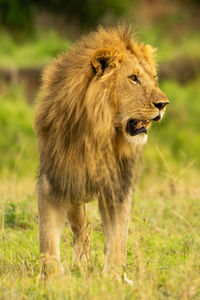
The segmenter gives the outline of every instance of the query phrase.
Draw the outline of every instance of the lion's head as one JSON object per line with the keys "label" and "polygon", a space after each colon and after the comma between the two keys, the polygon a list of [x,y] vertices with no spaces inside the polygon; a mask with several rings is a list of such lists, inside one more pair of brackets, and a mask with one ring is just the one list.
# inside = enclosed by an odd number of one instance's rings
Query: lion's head
{"label": "lion's head", "polygon": [[102,84],[103,87],[106,81],[106,87],[102,88],[105,92],[106,89],[111,90],[110,97],[111,99],[107,99],[110,103],[112,111],[112,120],[116,130],[122,132],[125,140],[128,142],[136,144],[141,144],[145,142],[147,138],[147,132],[151,122],[161,120],[165,112],[166,106],[169,102],[166,96],[159,88],[157,82],[157,77],[155,65],[153,58],[153,53],[156,51],[149,45],[137,44],[130,35],[123,40],[122,32],[118,33],[118,42],[116,37],[117,33],[115,31],[115,34],[110,42],[110,47],[101,48],[95,51],[91,60],[95,75],[94,80],[97,85]]}

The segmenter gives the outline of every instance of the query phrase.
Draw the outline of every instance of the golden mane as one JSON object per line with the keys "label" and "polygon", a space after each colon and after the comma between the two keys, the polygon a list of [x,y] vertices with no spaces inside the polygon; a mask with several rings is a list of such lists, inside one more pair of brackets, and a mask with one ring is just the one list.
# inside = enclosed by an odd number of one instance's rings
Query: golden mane
{"label": "golden mane", "polygon": [[[119,155],[119,146],[116,142],[113,118],[117,108],[116,90],[117,86],[117,69],[123,60],[125,51],[129,51],[139,58],[145,59],[155,69],[152,57],[153,49],[149,46],[141,45],[137,43],[130,27],[105,28],[100,27],[95,31],[84,37],[72,47],[68,53],[63,53],[44,70],[39,104],[36,113],[35,126],[37,135],[39,139],[40,165],[40,180],[45,173],[52,188],[52,192],[73,199],[77,199],[89,194],[96,194],[96,189],[108,194],[126,193],[131,183],[133,165],[136,155]],[[115,72],[111,70],[99,80],[103,64],[98,64],[104,51],[104,60],[115,66]],[[123,189],[121,181],[125,175]]]}

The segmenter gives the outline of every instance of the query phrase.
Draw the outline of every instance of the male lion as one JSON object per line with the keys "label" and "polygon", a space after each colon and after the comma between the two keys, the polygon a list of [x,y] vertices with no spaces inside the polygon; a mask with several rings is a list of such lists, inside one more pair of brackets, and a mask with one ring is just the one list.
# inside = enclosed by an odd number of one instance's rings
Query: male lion
{"label": "male lion", "polygon": [[40,168],[38,183],[38,199],[40,251],[42,255],[41,273],[45,275],[53,270],[61,271],[59,244],[64,222],[67,217],[74,235],[74,252],[73,261],[79,262],[88,256],[86,213],[85,204],[97,197],[106,240],[104,271],[118,274],[124,269],[126,262],[126,248],[129,218],[132,194],[132,182],[137,172],[136,161],[143,145],[147,140],[147,134],[151,121],[159,121],[163,116],[168,100],[164,93],[159,88],[156,81],[156,70],[153,58],[154,50],[151,46],[137,43],[129,27],[105,28],[100,27],[94,32],[88,34],[72,47],[68,53],[63,53],[48,66],[44,72],[40,101],[36,114],[35,126],[39,142]]}

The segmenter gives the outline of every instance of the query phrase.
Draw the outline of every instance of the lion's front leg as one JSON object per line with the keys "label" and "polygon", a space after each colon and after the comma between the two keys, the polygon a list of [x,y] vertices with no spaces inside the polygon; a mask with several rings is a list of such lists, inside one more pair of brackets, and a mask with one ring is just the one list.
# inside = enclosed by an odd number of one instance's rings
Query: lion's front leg
{"label": "lion's front leg", "polygon": [[124,279],[128,281],[125,272],[126,261],[127,251],[127,244],[128,230],[129,218],[131,203],[131,197],[132,193],[128,193],[130,194],[122,201],[115,201],[115,203],[111,203],[103,198],[99,199],[99,206],[102,219],[105,237],[106,242],[105,249],[105,260],[104,271],[111,273],[117,276],[124,273]]}
{"label": "lion's front leg", "polygon": [[51,197],[48,193],[45,193],[43,187],[40,187],[38,194],[39,230],[40,249],[41,261],[41,279],[48,275],[56,274],[63,274],[64,271],[61,263],[60,262],[60,240],[66,216],[66,210],[63,205],[53,205]]}
{"label": "lion's front leg", "polygon": [[89,236],[87,231],[86,212],[85,204],[84,203],[79,205],[69,203],[67,206],[67,214],[70,225],[73,232],[74,245],[73,262],[74,264],[78,264],[80,267],[80,262],[88,262],[89,258]]}

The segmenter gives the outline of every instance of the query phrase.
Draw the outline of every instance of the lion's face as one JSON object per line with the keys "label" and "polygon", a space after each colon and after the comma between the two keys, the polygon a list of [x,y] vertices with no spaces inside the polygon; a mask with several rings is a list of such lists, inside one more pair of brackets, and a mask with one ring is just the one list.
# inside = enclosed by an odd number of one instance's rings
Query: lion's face
{"label": "lion's face", "polygon": [[122,131],[124,136],[127,141],[136,144],[141,144],[146,142],[147,138],[148,129],[152,121],[157,121],[161,120],[166,109],[166,106],[169,102],[166,96],[159,88],[156,81],[156,75],[153,71],[148,63],[144,61],[140,62],[138,58],[132,55],[128,55],[122,64],[118,74],[118,80],[117,93],[118,97],[117,114],[117,122]]}
{"label": "lion's face", "polygon": [[[160,121],[165,113],[166,107],[169,102],[166,96],[159,88],[156,79],[156,72],[152,57],[153,49],[149,45],[137,47],[136,53],[125,50],[124,52],[120,53],[112,49],[107,49],[107,48],[98,50],[93,57],[92,63],[100,80],[104,81],[108,80],[110,88],[113,92],[113,85],[115,90],[116,103],[114,104],[118,108],[115,111],[113,118],[113,123],[117,131],[122,132],[124,137],[127,142],[135,144],[144,144],[147,139],[148,129],[152,121]],[[111,74],[109,83],[109,74]],[[116,80],[115,84],[112,83]]]}

